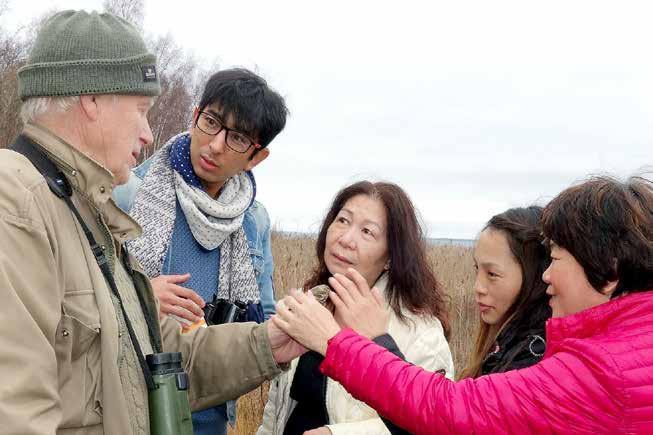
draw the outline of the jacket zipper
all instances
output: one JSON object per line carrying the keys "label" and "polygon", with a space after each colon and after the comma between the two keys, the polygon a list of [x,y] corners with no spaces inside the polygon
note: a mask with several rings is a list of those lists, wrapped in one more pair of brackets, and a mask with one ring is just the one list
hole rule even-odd
{"label": "jacket zipper", "polygon": [[328,379],[326,376],[322,379],[324,380],[323,385],[324,408],[324,410],[326,418],[327,425],[328,425],[330,421],[328,412],[327,399],[327,387]]}
{"label": "jacket zipper", "polygon": [[[276,413],[273,424],[273,432],[271,432],[275,435],[279,432],[277,427],[279,418],[284,405],[283,398],[282,396],[282,399],[281,406],[276,407]],[[278,376],[277,378],[271,382],[276,383],[277,396],[279,393],[280,385],[280,381]],[[272,385],[269,387],[272,388]]]}
{"label": "jacket zipper", "polygon": [[106,244],[101,245],[104,251],[109,251],[105,253],[105,254],[111,270],[112,268],[112,273],[115,273],[115,264],[110,260],[119,260],[115,251],[113,243],[113,237],[107,227],[105,223],[101,213],[97,213],[97,222],[104,237],[104,241]]}

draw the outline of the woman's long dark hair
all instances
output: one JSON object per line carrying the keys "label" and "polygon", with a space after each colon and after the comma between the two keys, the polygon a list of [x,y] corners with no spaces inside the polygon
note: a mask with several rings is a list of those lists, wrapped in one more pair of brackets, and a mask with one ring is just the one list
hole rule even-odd
{"label": "woman's long dark hair", "polygon": [[385,210],[387,218],[387,240],[389,265],[386,297],[391,308],[400,319],[406,320],[401,311],[402,306],[415,314],[437,317],[440,321],[447,337],[450,331],[444,293],[427,261],[426,250],[426,242],[413,205],[407,194],[396,183],[360,181],[344,188],[336,195],[321,226],[316,245],[318,264],[310,278],[305,282],[304,287],[308,289],[321,284],[328,284],[327,280],[332,275],[327,268],[324,258],[327,230],[347,201],[355,196],[364,195],[380,200]]}
{"label": "woman's long dark hair", "polygon": [[550,262],[548,251],[543,242],[541,219],[544,208],[537,206],[531,206],[526,208],[513,208],[491,218],[484,228],[499,231],[506,235],[512,255],[519,264],[522,272],[522,284],[516,300],[509,308],[501,321],[494,325],[489,325],[482,321],[476,338],[474,350],[470,356],[467,365],[458,378],[480,377],[484,360],[492,348],[499,335],[508,334],[519,336],[534,330],[543,330],[545,322],[551,315],[546,293],[547,285],[542,279],[543,272],[547,269]]}

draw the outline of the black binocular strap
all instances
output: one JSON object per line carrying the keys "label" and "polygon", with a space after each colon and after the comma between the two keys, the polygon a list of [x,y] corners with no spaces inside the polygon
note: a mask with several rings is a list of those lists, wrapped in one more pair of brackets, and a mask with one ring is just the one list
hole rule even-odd
{"label": "black binocular strap", "polygon": [[[146,383],[149,390],[156,388],[152,374],[147,364],[118,290],[103,249],[96,241],[93,235],[71,200],[72,189],[66,177],[35,143],[22,135],[8,148],[27,157],[36,168],[44,177],[52,192],[66,203],[73,213],[80,224],[91,248],[98,265],[117,300],[122,312],[128,332],[143,372]],[[137,292],[153,348],[156,354],[162,350],[156,348],[157,344],[153,334],[153,329],[141,295]],[[126,270],[131,270],[127,252],[125,252],[124,258]]]}

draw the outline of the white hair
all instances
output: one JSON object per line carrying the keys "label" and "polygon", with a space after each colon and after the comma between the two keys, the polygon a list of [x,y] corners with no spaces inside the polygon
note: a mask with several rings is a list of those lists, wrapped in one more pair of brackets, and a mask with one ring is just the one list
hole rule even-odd
{"label": "white hair", "polygon": [[28,99],[22,103],[20,115],[23,123],[34,122],[38,117],[50,112],[65,112],[80,102],[80,96],[68,96],[66,97],[33,97]]}

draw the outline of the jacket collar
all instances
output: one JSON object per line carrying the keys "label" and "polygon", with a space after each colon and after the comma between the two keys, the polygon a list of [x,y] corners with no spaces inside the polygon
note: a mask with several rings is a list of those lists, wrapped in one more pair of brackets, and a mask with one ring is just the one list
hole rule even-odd
{"label": "jacket collar", "polygon": [[387,291],[388,281],[388,274],[385,270],[377,279],[373,286],[377,288],[385,298],[387,298],[386,291]]}
{"label": "jacket collar", "polygon": [[27,123],[24,128],[23,133],[42,147],[57,166],[66,176],[75,191],[88,200],[101,213],[109,229],[120,243],[138,237],[142,231],[137,223],[119,208],[111,198],[113,187],[113,176],[111,172],[85,154],[54,134],[49,130],[42,126],[31,123]]}
{"label": "jacket collar", "polygon": [[546,324],[547,348],[545,358],[556,352],[564,339],[582,339],[606,332],[609,329],[619,330],[623,328],[629,328],[631,324],[636,324],[643,317],[651,317],[653,312],[653,290],[640,292],[624,295],[599,305],[568,316],[549,319]]}

